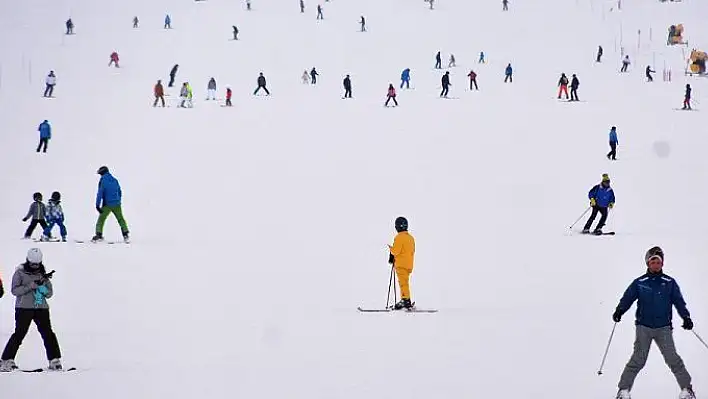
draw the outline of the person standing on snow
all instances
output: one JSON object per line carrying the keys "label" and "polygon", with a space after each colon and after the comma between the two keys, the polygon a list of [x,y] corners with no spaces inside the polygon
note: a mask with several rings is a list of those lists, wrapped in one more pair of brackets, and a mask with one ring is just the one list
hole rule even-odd
{"label": "person standing on snow", "polygon": [[613,189],[610,186],[610,179],[607,174],[603,174],[601,183],[596,185],[589,191],[588,196],[592,210],[591,215],[584,227],[582,233],[585,234],[590,234],[590,229],[598,213],[601,213],[601,218],[593,234],[598,235],[602,235],[602,230],[608,218],[608,210],[613,208],[615,201],[615,197]]}
{"label": "person standing on snow", "polygon": [[45,120],[39,125],[38,129],[40,137],[39,143],[36,149],[36,151],[38,154],[43,147],[42,153],[46,153],[49,140],[51,139],[51,127],[48,121],[49,120]]}
{"label": "person standing on snow", "polygon": [[318,20],[322,20],[323,18],[323,13],[322,6],[319,4],[318,3],[317,10],[317,15],[316,19]]}
{"label": "person standing on snow", "polygon": [[308,84],[310,83],[310,79],[309,72],[306,70],[304,70],[302,76],[301,75],[302,83],[304,84]]}
{"label": "person standing on snow", "polygon": [[628,55],[627,54],[622,62],[622,67],[620,72],[627,72],[628,68],[628,67],[631,63]]}
{"label": "person standing on snow", "polygon": [[343,81],[344,91],[345,89],[344,98],[352,98],[352,91],[351,84],[350,75],[346,75],[346,76]]}
{"label": "person standing on snow", "polygon": [[487,62],[485,60],[485,54],[482,50],[482,52],[480,52],[480,54],[479,58],[478,63],[483,63]]}
{"label": "person standing on snow", "polygon": [[679,399],[695,399],[690,376],[681,357],[677,353],[673,337],[672,316],[674,306],[683,320],[682,329],[692,330],[694,325],[679,286],[675,279],[663,273],[664,251],[656,245],[647,251],[644,258],[647,269],[646,273],[633,281],[623,294],[612,317],[614,323],[620,323],[623,314],[629,310],[635,301],[637,301],[636,323],[636,334],[633,353],[622,373],[618,385],[617,399],[630,399],[630,392],[637,376],[646,364],[652,342],[656,343],[662,354],[665,362],[674,375],[681,390]]}
{"label": "person standing on snow", "polygon": [[443,97],[448,98],[449,86],[451,86],[449,74],[449,71],[446,71],[444,75],[442,76],[441,81],[442,90],[440,96],[441,97]]}
{"label": "person standing on snow", "polygon": [[435,58],[436,60],[435,69],[441,69],[441,53],[442,52],[438,51]]}
{"label": "person standing on snow", "polygon": [[108,66],[115,65],[116,68],[119,68],[119,56],[117,52],[115,51],[113,52],[112,52],[110,56],[110,60]]}
{"label": "person standing on snow", "polygon": [[598,46],[597,56],[596,58],[596,62],[599,63],[601,62],[601,57],[602,57],[604,52],[602,46]]}
{"label": "person standing on snow", "polygon": [[161,101],[163,109],[165,107],[164,90],[161,80],[158,80],[154,87],[154,92],[155,100],[152,107],[156,107],[158,103],[158,101]]}
{"label": "person standing on snow", "polygon": [[34,230],[38,224],[45,230],[47,226],[46,221],[46,205],[42,202],[43,198],[42,194],[38,192],[33,194],[33,202],[30,206],[27,215],[21,220],[24,222],[31,219],[30,224],[26,230],[24,235],[24,239],[30,239],[32,234]]}
{"label": "person standing on snow", "polygon": [[508,11],[508,0],[502,0],[503,7],[503,11]]}
{"label": "person standing on snow", "polygon": [[300,5],[301,13],[304,13],[305,11],[305,7],[304,0],[300,0]]}
{"label": "person standing on snow", "polygon": [[310,72],[311,80],[311,84],[316,84],[317,80],[317,76],[319,76],[319,75],[316,70],[315,67],[313,67]]}
{"label": "person standing on snow", "polygon": [[612,160],[616,160],[616,150],[619,143],[615,125],[614,127],[613,125],[609,133],[609,138],[610,152],[605,156],[609,159]]}
{"label": "person standing on snow", "polygon": [[568,88],[569,81],[565,73],[562,73],[558,83],[559,88],[558,97],[556,98],[561,99],[561,94],[565,94],[565,99],[567,100],[569,99]]}
{"label": "person standing on snow", "polygon": [[172,28],[171,23],[171,18],[169,14],[166,14],[164,21],[164,29],[170,29]]}
{"label": "person standing on snow", "polygon": [[577,90],[579,86],[579,80],[576,75],[577,74],[573,74],[570,86],[571,86],[570,97],[570,101],[579,101],[578,95],[577,94]]}
{"label": "person standing on snow", "polygon": [[647,66],[645,70],[645,74],[648,82],[653,82],[653,77],[651,74],[656,72],[650,68],[652,67],[648,65]]}
{"label": "person standing on snow", "polygon": [[227,85],[226,88],[226,95],[225,106],[230,107],[232,106],[231,97],[232,99],[232,91],[229,85]]}
{"label": "person standing on snow", "polygon": [[52,193],[46,209],[46,220],[48,224],[44,231],[40,241],[49,241],[51,237],[51,231],[55,225],[59,226],[61,238],[62,242],[66,242],[67,230],[64,224],[64,215],[62,207],[60,203],[61,201],[61,194],[57,191]]}
{"label": "person standing on snow", "polygon": [[686,84],[684,101],[683,104],[683,110],[692,110],[691,105],[690,103],[692,91],[690,84]]}
{"label": "person standing on snow", "polygon": [[74,24],[71,18],[70,18],[66,21],[65,26],[66,24],[66,35],[70,35],[74,34],[73,30],[74,28]]}
{"label": "person standing on snow", "polygon": [[477,75],[472,69],[468,75],[467,75],[470,79],[470,91],[474,89],[479,91],[476,79],[477,77]]}
{"label": "person standing on snow", "polygon": [[43,97],[52,97],[54,88],[56,84],[56,76],[53,70],[48,74],[48,75],[45,80],[46,86],[45,91]]}
{"label": "person standing on snow", "polygon": [[449,59],[448,68],[455,67],[456,65],[456,60],[454,54],[451,54]]}
{"label": "person standing on snow", "polygon": [[398,217],[395,221],[395,230],[398,232],[394,239],[393,245],[389,245],[389,262],[395,270],[399,285],[401,294],[401,301],[394,305],[394,309],[411,309],[413,306],[411,299],[410,284],[410,279],[414,266],[415,244],[414,238],[408,231],[408,220],[404,217]]}
{"label": "person standing on snow", "polygon": [[267,96],[271,95],[270,94],[270,93],[266,86],[267,84],[266,79],[264,76],[262,72],[261,72],[257,80],[257,87],[253,94],[254,95],[255,95],[262,89],[265,91]]}
{"label": "person standing on snow", "polygon": [[175,64],[171,70],[169,76],[170,76],[170,80],[168,84],[168,87],[173,87],[176,76],[179,66],[178,64]]}
{"label": "person standing on snow", "polygon": [[362,15],[360,18],[360,22],[361,32],[366,32],[366,26],[365,17]]}
{"label": "person standing on snow", "polygon": [[396,98],[396,92],[394,87],[392,83],[389,86],[387,94],[387,99],[385,103],[385,107],[389,107],[388,106],[389,103],[392,99],[394,103],[394,106],[398,106],[398,104]]}
{"label": "person standing on snow", "polygon": [[511,83],[513,82],[513,76],[512,78],[513,73],[513,69],[510,63],[509,63],[506,68],[505,71],[505,78],[504,83],[508,82],[507,81]]}
{"label": "person standing on snow", "polygon": [[206,100],[216,100],[216,97],[215,97],[217,89],[216,84],[215,78],[212,77],[209,81],[208,83],[207,92],[207,96]]}
{"label": "person standing on snow", "polygon": [[410,68],[407,68],[402,71],[401,76],[401,83],[400,88],[402,89],[405,83],[406,89],[409,89],[410,75]]}
{"label": "person standing on snow", "polygon": [[49,308],[47,300],[53,296],[53,286],[50,280],[53,272],[47,274],[43,261],[43,256],[40,248],[30,248],[27,253],[25,262],[17,267],[12,279],[11,292],[16,297],[15,310],[15,330],[9,339],[0,357],[0,372],[10,372],[18,369],[14,359],[33,321],[43,341],[50,371],[62,371],[61,352],[56,335],[52,329]]}
{"label": "person standing on snow", "polygon": [[106,220],[111,213],[115,216],[119,224],[125,243],[129,243],[129,231],[127,223],[123,217],[122,206],[122,191],[118,180],[112,176],[107,166],[102,166],[97,170],[97,174],[101,176],[99,181],[96,199],[96,210],[100,213],[96,225],[96,235],[92,238],[92,242],[98,242],[103,241],[103,230]]}
{"label": "person standing on snow", "polygon": [[139,27],[139,20],[137,16],[136,15],[133,19],[133,27],[134,29]]}

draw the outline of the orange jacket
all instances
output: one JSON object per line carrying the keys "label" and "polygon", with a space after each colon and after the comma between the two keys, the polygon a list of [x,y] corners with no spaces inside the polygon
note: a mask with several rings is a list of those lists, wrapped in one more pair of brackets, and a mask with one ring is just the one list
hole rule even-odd
{"label": "orange jacket", "polygon": [[414,266],[415,242],[414,238],[406,231],[397,234],[394,240],[393,245],[390,249],[390,253],[394,256],[395,262],[395,267],[410,270],[412,271]]}

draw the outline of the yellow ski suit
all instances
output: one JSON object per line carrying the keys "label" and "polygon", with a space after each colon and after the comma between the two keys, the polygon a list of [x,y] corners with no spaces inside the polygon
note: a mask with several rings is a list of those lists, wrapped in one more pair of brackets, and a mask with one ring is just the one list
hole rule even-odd
{"label": "yellow ski suit", "polygon": [[414,265],[415,243],[414,237],[406,231],[402,232],[398,233],[394,239],[393,246],[390,247],[390,252],[394,257],[394,266],[400,287],[402,299],[411,299],[409,281]]}

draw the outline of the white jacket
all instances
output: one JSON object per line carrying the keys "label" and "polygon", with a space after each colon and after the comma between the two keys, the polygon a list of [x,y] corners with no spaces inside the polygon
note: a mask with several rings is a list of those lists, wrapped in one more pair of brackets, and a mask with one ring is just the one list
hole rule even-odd
{"label": "white jacket", "polygon": [[46,79],[46,84],[49,85],[55,85],[56,83],[56,76],[48,75]]}

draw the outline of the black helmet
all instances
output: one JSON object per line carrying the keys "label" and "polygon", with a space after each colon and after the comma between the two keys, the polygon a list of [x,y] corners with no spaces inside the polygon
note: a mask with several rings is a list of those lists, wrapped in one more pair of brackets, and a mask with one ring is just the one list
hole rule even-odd
{"label": "black helmet", "polygon": [[61,200],[61,196],[60,192],[56,191],[51,194],[51,200],[55,201],[59,201]]}
{"label": "black helmet", "polygon": [[103,175],[109,172],[109,170],[107,166],[102,166],[97,170],[97,174],[102,175]]}
{"label": "black helmet", "polygon": [[43,195],[39,192],[35,192],[33,195],[33,200],[36,201],[41,201],[43,199]]}
{"label": "black helmet", "polygon": [[395,228],[397,232],[401,232],[409,230],[408,229],[408,222],[406,218],[401,216],[401,217],[396,218],[395,223]]}
{"label": "black helmet", "polygon": [[648,265],[649,260],[655,257],[659,257],[663,263],[664,259],[664,253],[663,251],[660,247],[656,246],[651,248],[646,252],[645,257],[645,263],[647,263]]}

